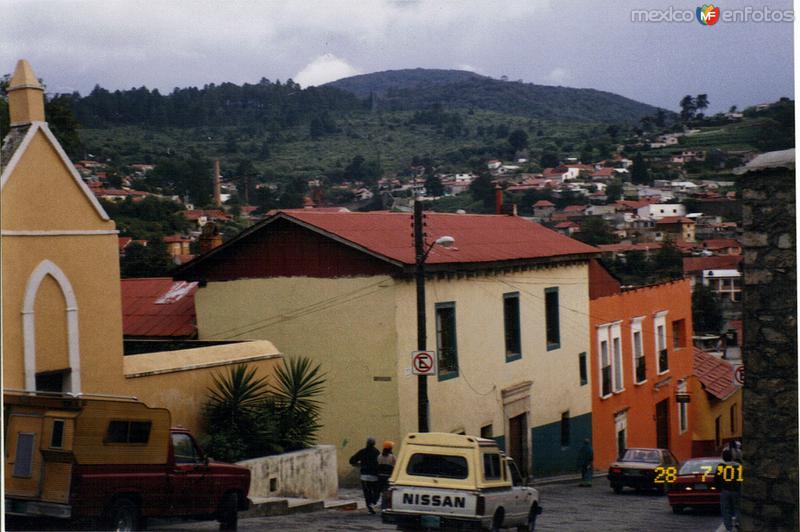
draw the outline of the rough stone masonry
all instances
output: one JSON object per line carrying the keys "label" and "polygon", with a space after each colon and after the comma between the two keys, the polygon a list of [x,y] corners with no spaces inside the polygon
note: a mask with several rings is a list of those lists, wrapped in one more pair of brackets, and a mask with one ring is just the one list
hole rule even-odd
{"label": "rough stone masonry", "polygon": [[744,477],[742,501],[742,530],[797,531],[800,527],[798,520],[798,388],[796,272],[796,230],[794,149],[788,157],[741,175],[738,182],[743,202],[744,285],[743,289],[744,357],[745,372],[743,449],[744,453]]}

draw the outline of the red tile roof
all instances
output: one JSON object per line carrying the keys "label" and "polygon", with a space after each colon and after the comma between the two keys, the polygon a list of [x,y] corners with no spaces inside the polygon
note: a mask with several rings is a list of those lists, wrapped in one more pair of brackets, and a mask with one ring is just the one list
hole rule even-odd
{"label": "red tile roof", "polygon": [[732,247],[736,248],[742,245],[735,239],[728,238],[726,239],[713,239],[703,240],[701,243],[704,248],[709,249],[718,249]]}
{"label": "red tile roof", "polygon": [[720,256],[698,257],[687,257],[683,259],[683,269],[684,273],[697,272],[705,270],[720,269],[738,269],[743,259],[742,255],[718,255]]}
{"label": "red tile roof", "polygon": [[694,362],[693,372],[703,386],[706,391],[718,399],[723,400],[728,398],[740,388],[733,383],[734,370],[731,364],[704,351],[695,347],[693,348]]}
{"label": "red tile roof", "polygon": [[593,177],[597,176],[598,177],[609,177],[614,175],[616,169],[614,168],[603,167],[595,171],[592,175]]}
{"label": "red tile roof", "polygon": [[565,207],[564,206],[563,212],[568,213],[577,213],[585,211],[588,207],[588,205],[569,205]]}
{"label": "red tile roof", "polygon": [[119,235],[118,240],[119,251],[122,251],[127,245],[131,243],[132,239],[131,237],[124,236],[120,236]]}
{"label": "red tile roof", "polygon": [[616,204],[626,209],[633,210],[637,210],[642,207],[649,205],[657,201],[645,200],[617,200]]}
{"label": "red tile roof", "polygon": [[174,281],[170,278],[134,278],[121,280],[123,320],[123,332],[125,336],[142,337],[190,337],[196,335],[194,296],[197,289],[197,282]]}
{"label": "red tile roof", "polygon": [[622,244],[603,244],[596,246],[603,252],[618,252],[641,251],[652,251],[660,249],[663,245],[659,242],[646,242],[648,243]]}
{"label": "red tile roof", "polygon": [[572,221],[566,221],[561,223],[560,223],[555,226],[556,229],[565,229],[575,227],[579,227],[579,225]]}
{"label": "red tile roof", "polygon": [[[589,254],[596,254],[598,249],[519,217],[502,215],[451,214],[426,212],[426,229],[429,241],[442,236],[452,236],[455,240],[455,247],[449,249],[433,247],[427,260],[427,264],[439,264],[489,262]],[[408,265],[415,264],[413,241],[411,237],[411,215],[381,211],[360,213],[322,213],[311,210],[285,210],[278,214],[295,220],[353,244],[368,251]]]}
{"label": "red tile roof", "polygon": [[540,200],[533,204],[534,207],[551,207],[555,206],[553,203],[547,200]]}
{"label": "red tile roof", "polygon": [[680,216],[669,216],[661,219],[656,222],[656,224],[674,224],[678,223],[685,224],[693,224],[697,223],[688,218]]}

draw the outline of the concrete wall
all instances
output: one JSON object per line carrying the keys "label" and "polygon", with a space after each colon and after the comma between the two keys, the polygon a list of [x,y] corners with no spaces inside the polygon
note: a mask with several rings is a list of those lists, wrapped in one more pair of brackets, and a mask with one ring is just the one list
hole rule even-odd
{"label": "concrete wall", "polygon": [[334,445],[337,451],[338,471],[345,484],[358,485],[358,471],[347,463],[350,456],[363,446],[366,438],[401,440],[398,424],[395,311],[395,280],[385,276],[328,279],[295,277],[212,282],[198,290],[195,297],[200,340],[239,339],[267,339],[278,345],[285,356],[306,356],[319,363],[327,375],[326,391],[322,399],[320,443]]}
{"label": "concrete wall", "polygon": [[214,375],[226,376],[230,367],[242,363],[256,369],[256,377],[272,378],[276,366],[283,359],[271,342],[258,341],[229,344],[192,349],[124,356],[125,386],[126,394],[135,396],[152,407],[163,407],[170,410],[173,425],[180,425],[192,431],[196,436],[203,432],[201,409],[209,398],[209,390],[213,385]]}
{"label": "concrete wall", "polygon": [[237,463],[250,469],[252,474],[249,497],[300,497],[319,500],[337,497],[338,483],[336,449],[334,445],[318,445],[311,448],[299,451],[241,461]]}
{"label": "concrete wall", "polygon": [[[482,426],[491,424],[494,438],[501,437],[508,444],[508,418],[526,412],[529,429],[561,421],[562,412],[569,411],[572,418],[591,413],[590,386],[580,386],[579,353],[589,351],[588,264],[584,262],[495,274],[431,279],[426,284],[428,349],[436,349],[435,305],[441,302],[455,302],[459,376],[446,380],[428,377],[428,390],[430,402],[430,427],[431,431],[456,432],[478,435]],[[398,289],[397,308],[397,372],[400,383],[400,429],[403,434],[417,430],[417,378],[410,374],[410,353],[416,349],[416,314],[414,281],[407,281]],[[503,294],[519,292],[522,357],[509,361],[505,356]],[[560,347],[547,351],[545,332],[545,288],[559,287]],[[560,460],[560,452],[543,456],[534,460]],[[529,438],[526,447],[537,453]],[[522,386],[520,390],[511,394],[510,389]]]}
{"label": "concrete wall", "polygon": [[532,432],[533,471],[534,476],[544,476],[571,473],[576,473],[578,452],[583,445],[584,439],[592,440],[592,414],[588,413],[583,415],[570,418],[570,432],[569,445],[561,446],[561,422],[552,423],[534,428]]}

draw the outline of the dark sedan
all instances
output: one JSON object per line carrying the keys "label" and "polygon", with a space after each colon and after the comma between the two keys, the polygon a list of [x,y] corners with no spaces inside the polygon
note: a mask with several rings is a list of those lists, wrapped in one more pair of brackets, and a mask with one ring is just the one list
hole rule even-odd
{"label": "dark sedan", "polygon": [[611,487],[615,493],[621,493],[624,487],[632,487],[638,490],[649,489],[655,489],[664,494],[669,483],[677,473],[678,462],[669,450],[665,449],[643,448],[630,448],[625,451],[620,459],[610,465],[608,476]]}
{"label": "dark sedan", "polygon": [[681,513],[685,507],[718,507],[720,502],[720,495],[714,482],[714,473],[721,460],[715,457],[706,457],[704,458],[694,458],[686,461],[680,468],[674,481],[669,484],[668,499],[674,513]]}

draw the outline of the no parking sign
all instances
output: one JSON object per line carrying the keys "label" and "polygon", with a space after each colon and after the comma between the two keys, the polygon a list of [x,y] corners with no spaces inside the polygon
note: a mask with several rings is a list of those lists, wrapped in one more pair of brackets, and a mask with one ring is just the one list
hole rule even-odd
{"label": "no parking sign", "polygon": [[435,351],[414,351],[412,354],[412,372],[416,375],[436,375],[436,358]]}

